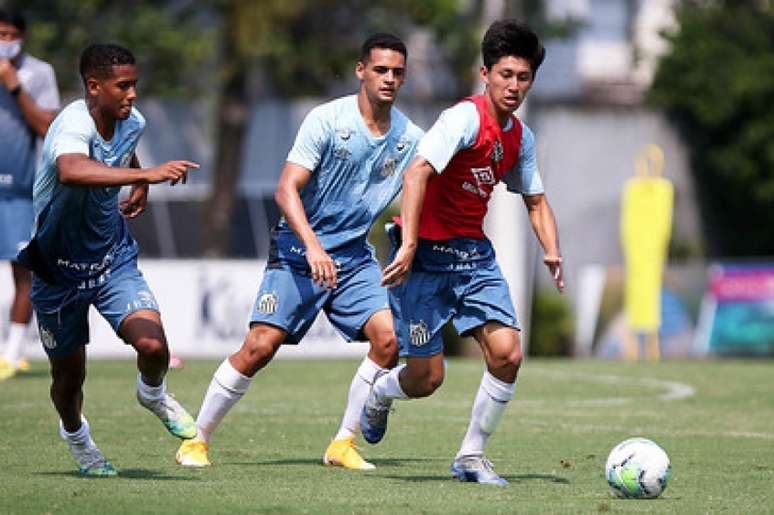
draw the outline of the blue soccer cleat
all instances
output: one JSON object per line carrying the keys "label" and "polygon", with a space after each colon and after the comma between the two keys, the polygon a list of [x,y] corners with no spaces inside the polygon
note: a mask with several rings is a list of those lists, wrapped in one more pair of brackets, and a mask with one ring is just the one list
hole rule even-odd
{"label": "blue soccer cleat", "polygon": [[493,469],[493,463],[482,455],[474,455],[472,456],[463,456],[455,459],[451,466],[451,471],[455,477],[464,482],[475,482],[481,484],[488,484],[500,486],[507,486],[509,482],[495,473]]}
{"label": "blue soccer cleat", "polygon": [[385,403],[377,399],[372,389],[363,407],[360,419],[360,428],[363,436],[366,441],[371,444],[375,444],[382,440],[387,428],[387,418],[391,410],[392,400]]}

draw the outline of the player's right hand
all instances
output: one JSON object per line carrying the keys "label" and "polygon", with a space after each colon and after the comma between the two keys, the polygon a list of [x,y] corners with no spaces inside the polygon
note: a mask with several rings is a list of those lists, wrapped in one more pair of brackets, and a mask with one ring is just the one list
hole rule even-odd
{"label": "player's right hand", "polygon": [[198,169],[200,165],[192,161],[182,160],[170,161],[155,167],[145,169],[145,181],[151,184],[160,183],[169,180],[171,185],[175,185],[179,182],[186,183],[187,179],[187,174],[189,169]]}
{"label": "player's right hand", "polygon": [[306,258],[309,265],[313,282],[324,288],[335,289],[337,285],[337,268],[335,262],[323,248],[318,246],[317,248],[308,247],[306,253]]}
{"label": "player's right hand", "polygon": [[382,286],[395,287],[405,282],[410,272],[413,261],[415,250],[411,250],[402,245],[398,250],[394,259],[383,271],[383,275],[381,283]]}

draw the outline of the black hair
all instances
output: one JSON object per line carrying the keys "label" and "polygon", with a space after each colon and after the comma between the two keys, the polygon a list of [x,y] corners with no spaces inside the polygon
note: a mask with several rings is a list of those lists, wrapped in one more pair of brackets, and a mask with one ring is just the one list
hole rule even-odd
{"label": "black hair", "polygon": [[405,60],[407,57],[407,50],[405,45],[401,39],[393,34],[385,33],[376,33],[366,39],[361,48],[360,62],[366,63],[370,57],[371,50],[375,48],[380,49],[386,49],[393,50],[402,54]]}
{"label": "black hair", "polygon": [[26,33],[26,21],[22,14],[19,12],[11,10],[7,10],[0,7],[0,22],[8,23],[14,26],[22,33]]}
{"label": "black hair", "polygon": [[128,65],[135,65],[135,60],[134,55],[127,49],[114,44],[92,44],[85,48],[81,55],[79,69],[84,84],[89,77],[95,77],[102,80],[107,79],[113,76],[113,66]]}
{"label": "black hair", "polygon": [[508,56],[520,57],[528,61],[534,75],[545,58],[545,50],[536,33],[527,25],[519,20],[508,19],[493,22],[489,27],[483,39],[481,47],[484,65],[488,70],[503,57]]}

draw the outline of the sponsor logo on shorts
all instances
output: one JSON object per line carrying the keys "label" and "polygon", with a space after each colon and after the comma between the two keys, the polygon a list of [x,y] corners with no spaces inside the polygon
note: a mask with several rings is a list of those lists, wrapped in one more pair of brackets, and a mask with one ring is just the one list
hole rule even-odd
{"label": "sponsor logo on shorts", "polygon": [[39,331],[42,344],[47,349],[51,350],[56,348],[57,343],[52,332],[51,332],[44,327],[39,325]]}
{"label": "sponsor logo on shorts", "polygon": [[261,296],[258,303],[257,310],[258,311],[265,314],[272,314],[276,312],[278,305],[278,296],[275,291],[270,293],[267,293]]}
{"label": "sponsor logo on shorts", "polygon": [[13,179],[14,179],[13,175],[9,174],[0,174],[0,185],[6,186],[10,186],[13,185]]}
{"label": "sponsor logo on shorts", "polygon": [[425,322],[420,320],[418,323],[410,322],[409,327],[409,334],[412,345],[419,347],[425,345],[430,340],[430,336],[428,328]]}

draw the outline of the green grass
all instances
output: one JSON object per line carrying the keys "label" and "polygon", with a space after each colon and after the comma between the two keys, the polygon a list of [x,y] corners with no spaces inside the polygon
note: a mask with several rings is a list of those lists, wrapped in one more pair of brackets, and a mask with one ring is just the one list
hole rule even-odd
{"label": "green grass", "polygon": [[[595,513],[599,512],[704,513],[760,514],[774,511],[774,361],[684,361],[655,364],[531,359],[524,365],[515,398],[487,449],[498,470],[512,485],[502,488],[465,484],[450,479],[448,467],[466,429],[471,404],[483,367],[478,360],[451,360],[444,386],[431,398],[399,403],[384,441],[375,447],[362,443],[365,456],[378,466],[374,472],[358,473],[322,467],[320,457],[338,425],[356,362],[313,362],[277,361],[257,375],[249,392],[232,411],[213,438],[210,457],[216,465],[206,470],[184,469],[173,464],[177,443],[134,399],[135,371],[131,362],[90,362],[84,404],[96,442],[121,473],[117,479],[78,478],[71,456],[57,434],[57,418],[48,398],[49,381],[45,365],[37,362],[32,373],[0,383],[0,513]],[[635,434],[652,438],[664,447],[672,461],[675,476],[663,496],[653,501],[611,499],[602,473],[608,451],[618,442]],[[170,372],[169,388],[191,411],[196,411],[217,363],[189,362],[185,370]],[[665,381],[691,386],[695,394],[675,400],[662,399],[671,390]]]}

